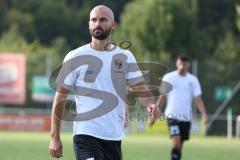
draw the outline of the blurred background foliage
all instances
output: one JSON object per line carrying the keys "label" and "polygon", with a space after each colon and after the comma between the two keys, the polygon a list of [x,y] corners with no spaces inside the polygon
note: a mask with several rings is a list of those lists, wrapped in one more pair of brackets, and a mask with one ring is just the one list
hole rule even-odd
{"label": "blurred background foliage", "polygon": [[[23,106],[36,107],[44,106],[41,104],[32,105],[31,96],[31,77],[34,75],[45,75],[47,70],[46,60],[51,58],[52,70],[58,66],[68,51],[84,44],[89,43],[91,39],[88,29],[89,12],[95,5],[102,4],[109,6],[113,10],[118,26],[113,33],[113,42],[118,44],[123,40],[130,40],[132,44],[131,50],[139,61],[159,61],[174,70],[174,61],[178,54],[183,53],[190,55],[191,58],[198,61],[198,75],[202,84],[205,99],[207,103],[207,110],[211,113],[215,111],[219,104],[219,102],[214,101],[214,88],[218,85],[228,85],[232,87],[236,84],[239,79],[240,39],[240,3],[235,0],[120,0],[116,1],[102,0],[82,1],[84,0],[44,0],[40,1],[32,0],[0,0],[0,52],[14,52],[26,54],[27,60],[27,103]],[[231,104],[233,108],[234,114],[240,114],[240,102],[236,97]]]}
{"label": "blurred background foliage", "polygon": [[[56,41],[62,40],[63,50],[57,54],[62,58],[66,51],[72,49],[89,42],[90,38],[88,28],[89,11],[97,4],[104,4],[111,7],[114,11],[118,27],[113,34],[113,38],[114,42],[119,42],[123,40],[129,40],[134,43],[131,49],[139,60],[142,58],[165,60],[170,60],[175,58],[180,53],[186,53],[199,60],[209,59],[209,57],[222,59],[226,53],[223,46],[233,40],[236,45],[239,42],[239,26],[240,8],[234,0],[137,0],[126,0],[112,1],[104,0],[100,2],[99,1],[53,0],[44,1],[28,0],[0,0],[0,34],[2,40],[4,34],[14,28],[18,35],[28,44],[38,41],[40,47],[52,47]],[[235,53],[231,53],[231,58],[236,59],[239,54]],[[231,50],[238,50],[234,44],[231,44]],[[221,51],[220,54],[215,52]]]}

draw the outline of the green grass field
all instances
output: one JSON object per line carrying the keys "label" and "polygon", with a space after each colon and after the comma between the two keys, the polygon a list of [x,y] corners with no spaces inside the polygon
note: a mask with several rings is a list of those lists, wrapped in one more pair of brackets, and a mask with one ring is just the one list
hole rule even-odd
{"label": "green grass field", "polygon": [[[0,160],[46,160],[51,159],[48,154],[49,133],[27,132],[0,132]],[[183,160],[240,160],[240,140],[232,139],[234,140],[228,140],[222,137],[198,137],[194,136],[190,141],[186,143],[184,150],[183,156]],[[123,154],[124,160],[171,160],[169,155],[171,142],[167,136],[153,136],[135,135],[133,136],[127,136],[123,141]],[[63,160],[74,160],[74,156],[72,146],[72,138],[71,133],[62,133],[62,139],[64,150]]]}

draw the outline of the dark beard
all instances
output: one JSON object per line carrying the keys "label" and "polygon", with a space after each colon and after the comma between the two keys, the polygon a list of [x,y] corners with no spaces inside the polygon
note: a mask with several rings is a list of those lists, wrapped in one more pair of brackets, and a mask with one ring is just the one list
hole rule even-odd
{"label": "dark beard", "polygon": [[99,40],[104,40],[109,37],[109,36],[111,32],[112,28],[110,27],[104,31],[103,29],[99,27],[100,28],[96,28],[92,30],[91,28],[90,30],[90,34],[95,38]]}

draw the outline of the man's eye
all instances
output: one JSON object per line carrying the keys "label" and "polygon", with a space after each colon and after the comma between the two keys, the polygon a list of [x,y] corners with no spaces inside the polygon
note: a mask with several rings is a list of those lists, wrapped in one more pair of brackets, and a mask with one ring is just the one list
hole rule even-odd
{"label": "man's eye", "polygon": [[102,22],[105,22],[106,20],[107,19],[103,18],[99,20]]}

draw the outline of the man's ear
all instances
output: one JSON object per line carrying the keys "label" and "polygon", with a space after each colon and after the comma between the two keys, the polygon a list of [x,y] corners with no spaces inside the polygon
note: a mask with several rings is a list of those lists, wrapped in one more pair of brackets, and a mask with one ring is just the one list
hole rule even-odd
{"label": "man's ear", "polygon": [[113,21],[112,24],[112,29],[115,29],[117,24],[116,25],[116,21]]}

